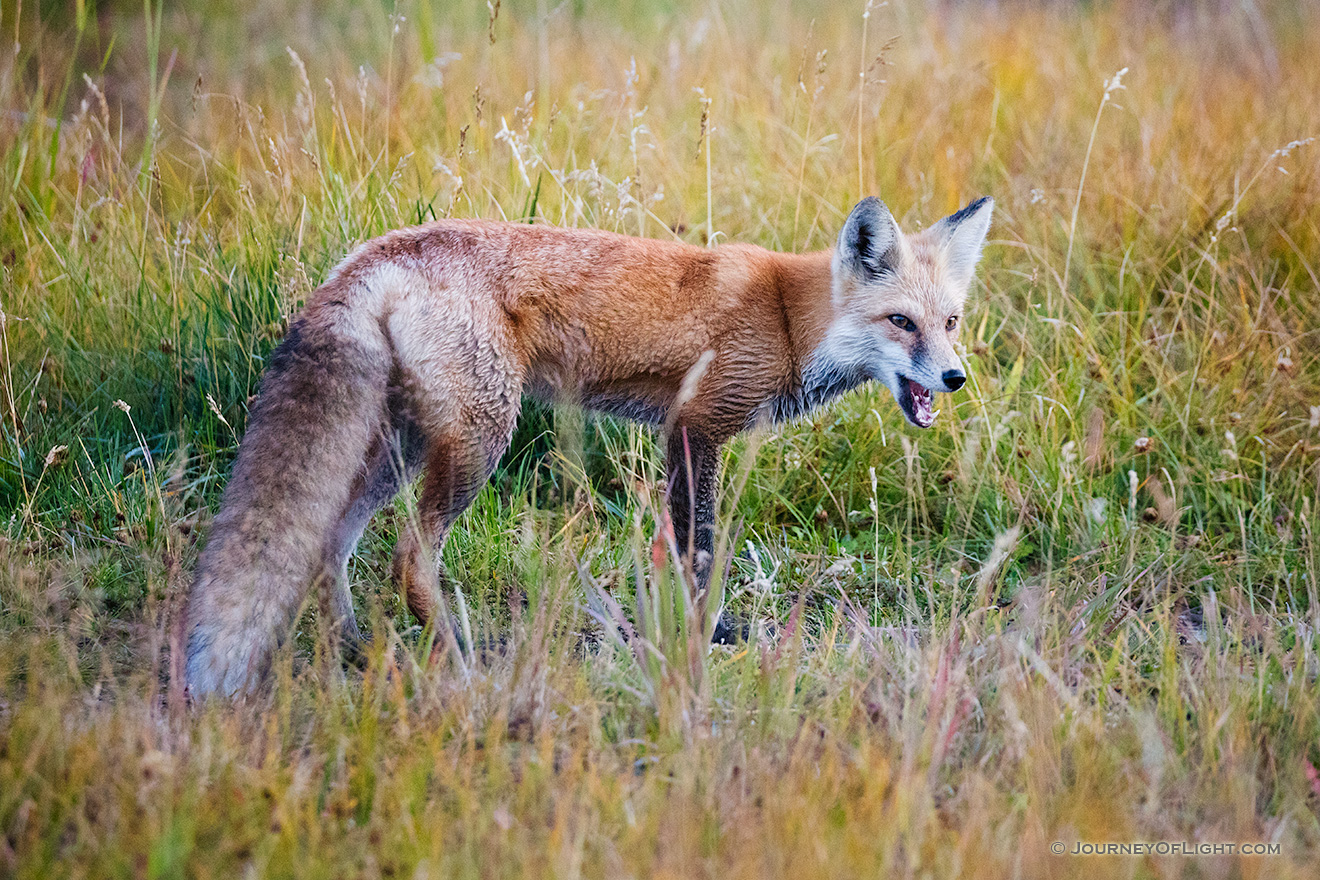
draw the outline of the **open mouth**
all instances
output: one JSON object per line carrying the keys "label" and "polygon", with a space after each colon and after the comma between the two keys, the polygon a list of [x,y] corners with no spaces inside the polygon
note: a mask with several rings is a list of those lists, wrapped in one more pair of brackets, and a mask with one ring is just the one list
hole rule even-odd
{"label": "open mouth", "polygon": [[933,423],[938,412],[932,409],[933,391],[901,375],[897,378],[900,392],[897,398],[899,405],[910,422],[922,428],[929,428]]}

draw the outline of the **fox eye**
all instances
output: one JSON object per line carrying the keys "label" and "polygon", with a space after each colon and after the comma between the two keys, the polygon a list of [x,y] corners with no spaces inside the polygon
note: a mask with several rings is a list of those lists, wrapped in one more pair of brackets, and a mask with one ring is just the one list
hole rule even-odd
{"label": "fox eye", "polygon": [[946,325],[946,331],[952,331],[956,329],[958,325],[958,316],[952,316],[948,318]]}
{"label": "fox eye", "polygon": [[898,314],[887,316],[891,323],[903,330],[910,332],[915,331],[916,327],[913,321],[904,315]]}

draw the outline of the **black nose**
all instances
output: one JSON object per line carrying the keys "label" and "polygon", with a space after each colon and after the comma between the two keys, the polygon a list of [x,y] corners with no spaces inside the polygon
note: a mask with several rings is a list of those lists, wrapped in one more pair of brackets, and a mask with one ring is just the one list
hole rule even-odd
{"label": "black nose", "polygon": [[965,383],[966,377],[964,373],[958,370],[947,370],[942,375],[943,381],[949,391],[955,391],[962,387]]}

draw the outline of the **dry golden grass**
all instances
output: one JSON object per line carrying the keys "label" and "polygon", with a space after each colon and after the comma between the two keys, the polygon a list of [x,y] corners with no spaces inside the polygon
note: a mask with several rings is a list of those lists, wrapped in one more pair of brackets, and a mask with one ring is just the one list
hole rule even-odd
{"label": "dry golden grass", "polygon": [[[457,10],[430,3],[147,4],[4,7],[0,19],[0,526],[0,876],[449,876],[1312,877],[1320,854],[1320,554],[1315,543],[1320,475],[1320,156],[1318,12],[1306,2],[760,4],[506,2]],[[805,421],[733,448],[728,471],[732,606],[780,625],[748,646],[710,650],[690,638],[684,590],[651,554],[658,475],[654,439],[635,427],[529,412],[512,453],[445,551],[484,652],[431,652],[387,582],[389,550],[408,499],[372,526],[353,571],[376,640],[365,672],[331,659],[310,608],[268,691],[247,705],[187,708],[169,675],[180,602],[268,351],[301,301],[351,245],[391,227],[446,214],[594,226],[703,243],[744,240],[787,251],[828,246],[846,210],[863,194],[880,194],[907,227],[928,223],[982,193],[998,208],[965,339],[972,380],[927,434],[906,428],[883,391],[860,392]],[[1267,843],[1272,855],[1055,856],[1051,842]],[[621,613],[643,631],[631,641],[613,625]]]}

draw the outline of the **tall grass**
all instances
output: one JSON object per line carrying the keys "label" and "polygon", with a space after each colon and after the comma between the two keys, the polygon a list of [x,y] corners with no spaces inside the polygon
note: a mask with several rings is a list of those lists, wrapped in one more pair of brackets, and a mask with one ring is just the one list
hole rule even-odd
{"label": "tall grass", "polygon": [[[1312,61],[1320,20],[1309,3],[944,4],[572,3],[181,3],[4,6],[0,30],[0,874],[16,876],[1014,876],[1310,876],[1320,851],[1320,550],[1320,280],[1320,70]],[[418,632],[388,580],[390,550],[411,498],[378,516],[351,568],[373,642],[363,671],[341,666],[311,602],[265,693],[247,705],[187,708],[171,675],[182,598],[267,355],[303,299],[352,245],[391,227],[454,215],[598,227],[713,246],[736,239],[787,251],[828,247],[847,209],[864,193],[884,197],[906,228],[930,223],[981,193],[996,197],[996,221],[964,326],[970,381],[927,433],[907,428],[882,389],[856,393],[803,421],[735,444],[728,453],[722,523],[728,605],[757,624],[748,644],[706,649],[714,601],[688,593],[664,531],[656,439],[635,426],[528,408],[510,454],[445,548],[466,639]],[[1277,855],[1058,857],[1050,842],[1277,843]]]}

